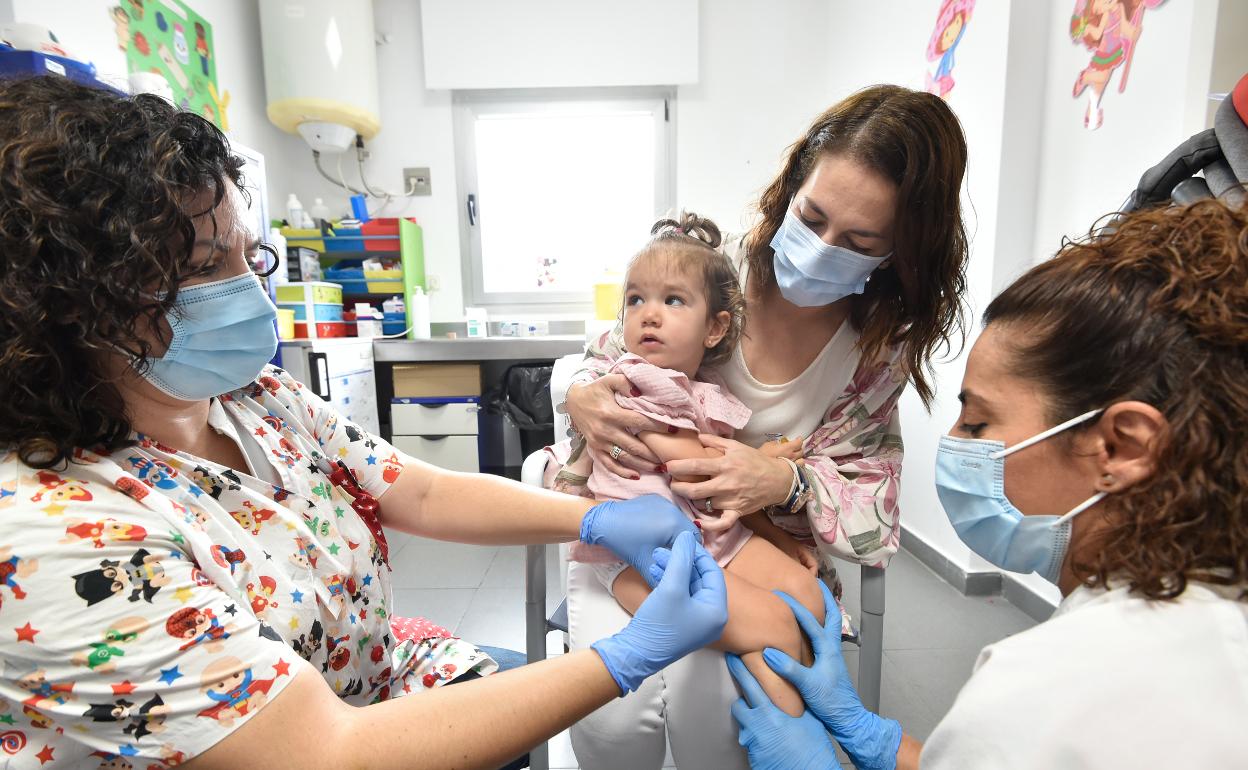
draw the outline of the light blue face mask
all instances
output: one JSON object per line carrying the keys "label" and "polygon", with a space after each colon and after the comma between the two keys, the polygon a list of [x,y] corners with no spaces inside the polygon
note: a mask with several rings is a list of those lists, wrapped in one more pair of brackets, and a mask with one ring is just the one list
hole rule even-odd
{"label": "light blue face mask", "polygon": [[154,360],[143,376],[157,388],[175,398],[194,401],[217,396],[250,384],[275,353],[278,342],[275,328],[276,310],[254,274],[249,272],[232,278],[182,288],[178,292],[174,307],[165,316],[172,330],[170,346],[162,357]]}
{"label": "light blue face mask", "polygon": [[1069,545],[1072,518],[1104,499],[1108,493],[1098,492],[1064,515],[1024,515],[1010,503],[1004,492],[1004,458],[1101,414],[1099,409],[1076,417],[1006,449],[1003,442],[942,436],[937,451],[935,479],[939,499],[959,537],[973,551],[991,563],[1003,569],[1020,573],[1036,572],[1055,585]]}
{"label": "light blue face mask", "polygon": [[845,248],[826,244],[789,209],[770,245],[774,252],[773,266],[779,288],[785,299],[796,305],[804,307],[824,306],[850,295],[863,293],[870,274],[889,257],[869,257]]}

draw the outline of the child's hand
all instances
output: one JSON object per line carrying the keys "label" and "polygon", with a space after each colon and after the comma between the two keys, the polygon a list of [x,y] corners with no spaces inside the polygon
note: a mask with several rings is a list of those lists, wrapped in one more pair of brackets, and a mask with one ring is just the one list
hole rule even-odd
{"label": "child's hand", "polygon": [[819,562],[814,549],[796,542],[794,552],[789,554],[794,558],[814,576],[818,577],[819,567]]}
{"label": "child's hand", "polygon": [[769,441],[760,446],[759,450],[766,456],[774,458],[787,458],[795,461],[803,458],[803,449],[804,439],[793,439],[789,440],[783,440]]}
{"label": "child's hand", "polygon": [[718,518],[699,519],[698,526],[705,531],[710,531],[712,532],[726,530],[735,524],[741,517],[740,511],[735,510],[725,510],[719,513]]}

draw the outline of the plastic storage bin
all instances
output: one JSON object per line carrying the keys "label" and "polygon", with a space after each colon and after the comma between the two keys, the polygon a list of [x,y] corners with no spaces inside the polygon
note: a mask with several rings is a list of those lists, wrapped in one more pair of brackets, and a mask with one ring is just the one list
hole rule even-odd
{"label": "plastic storage bin", "polygon": [[405,331],[407,327],[406,312],[385,312],[383,315],[383,334],[388,335],[399,334]]}
{"label": "plastic storage bin", "polygon": [[386,270],[363,270],[368,293],[389,293],[400,294],[404,291],[402,277],[404,272],[400,269],[390,269]]}
{"label": "plastic storage bin", "polygon": [[[399,234],[399,218],[376,218],[362,224],[361,230],[365,238],[364,249],[370,251],[398,251],[400,247],[398,238]],[[414,222],[415,218],[408,218]],[[375,236],[388,236],[379,238]]]}
{"label": "plastic storage bin", "polygon": [[342,304],[342,287],[336,283],[324,282],[292,282],[276,286],[276,299],[279,304],[313,303],[320,304]]}
{"label": "plastic storage bin", "polygon": [[345,294],[360,294],[368,292],[367,283],[365,279],[365,271],[361,268],[362,262],[359,260],[345,260],[325,270],[325,277],[341,285]]}
{"label": "plastic storage bin", "polygon": [[[313,323],[311,330],[308,323],[296,321],[294,325],[296,338],[337,338],[351,336],[348,328],[349,324],[342,322],[331,322]],[[315,333],[309,335],[310,331]]]}
{"label": "plastic storage bin", "polygon": [[360,228],[338,228],[334,230],[334,237],[324,238],[325,252],[349,252],[360,251],[364,249]]}
{"label": "plastic storage bin", "polygon": [[325,241],[320,230],[316,228],[304,228],[282,227],[280,231],[281,235],[286,238],[288,247],[301,246],[320,251],[325,250]]}
{"label": "plastic storage bin", "polygon": [[[343,307],[339,304],[331,304],[311,303],[313,320],[317,322],[343,322]],[[303,322],[308,320],[308,304],[301,303],[299,304],[279,304],[279,309],[289,309],[294,311],[294,321]]]}

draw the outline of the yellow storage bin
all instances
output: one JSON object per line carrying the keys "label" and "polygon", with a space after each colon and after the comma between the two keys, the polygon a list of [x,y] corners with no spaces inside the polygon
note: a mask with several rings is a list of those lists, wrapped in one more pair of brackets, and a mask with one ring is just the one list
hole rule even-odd
{"label": "yellow storage bin", "polygon": [[294,309],[280,308],[277,310],[278,320],[278,333],[279,339],[288,340],[295,338],[295,313]]}
{"label": "yellow storage bin", "polygon": [[391,269],[387,270],[363,270],[368,293],[392,293],[399,294],[403,293],[402,269]]}
{"label": "yellow storage bin", "polygon": [[339,284],[327,282],[293,282],[276,286],[277,302],[290,304],[297,303],[330,304],[342,304],[342,288]]}
{"label": "yellow storage bin", "polygon": [[324,239],[319,228],[303,228],[281,227],[280,232],[286,240],[288,247],[300,246],[309,248],[319,251],[325,251]]}

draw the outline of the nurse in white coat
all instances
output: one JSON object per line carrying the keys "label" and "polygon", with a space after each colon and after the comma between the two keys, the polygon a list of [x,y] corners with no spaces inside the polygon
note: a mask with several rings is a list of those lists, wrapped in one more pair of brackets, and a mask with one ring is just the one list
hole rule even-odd
{"label": "nurse in white coat", "polygon": [[896,722],[866,711],[853,689],[840,654],[838,617],[820,624],[798,605],[794,609],[816,648],[816,662],[809,669],[772,650],[764,658],[803,693],[809,711],[794,719],[772,706],[737,660],[728,662],[746,697],[732,707],[754,768],[837,767],[829,733],[860,768],[1011,768],[1240,768],[1248,766],[1243,730],[1248,723],[1248,430],[1248,211],[1211,201],[1132,215],[1114,233],[1066,246],[1056,258],[1031,270],[992,302],[984,315],[986,327],[967,360],[958,424],[939,443],[936,478],[940,499],[956,531],[971,549],[1005,570],[1038,573],[1057,584],[1065,598],[1050,621],[983,649],[971,678],[923,747]]}

